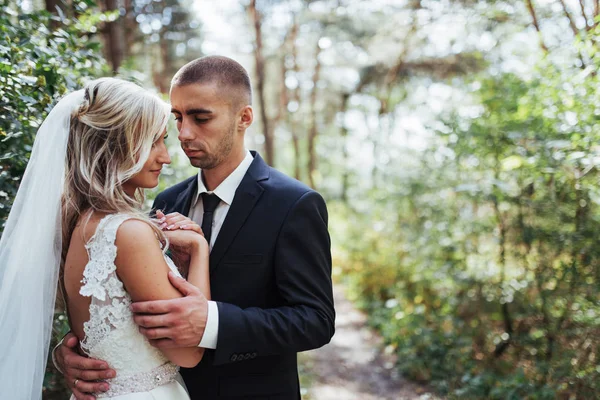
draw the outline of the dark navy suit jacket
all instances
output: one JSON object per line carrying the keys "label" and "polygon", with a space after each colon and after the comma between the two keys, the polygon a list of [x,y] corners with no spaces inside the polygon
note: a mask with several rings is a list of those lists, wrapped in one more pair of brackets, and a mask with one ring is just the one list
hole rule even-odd
{"label": "dark navy suit jacket", "polygon": [[[192,400],[255,399],[286,400],[300,399],[297,365],[297,352],[318,348],[329,342],[334,333],[335,314],[332,293],[330,240],[327,228],[328,217],[325,202],[319,194],[305,185],[268,166],[256,152],[252,152],[254,159],[237,190],[233,201],[210,254],[210,279],[212,299],[217,302],[219,313],[218,341],[216,350],[207,350],[199,366],[181,370]],[[197,194],[197,175],[159,193],[152,208],[188,215],[192,199]]]}

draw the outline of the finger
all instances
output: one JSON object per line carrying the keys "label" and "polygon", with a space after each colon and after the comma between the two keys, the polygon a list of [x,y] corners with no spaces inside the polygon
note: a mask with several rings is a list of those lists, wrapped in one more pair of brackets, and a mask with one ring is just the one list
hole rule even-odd
{"label": "finger", "polygon": [[180,217],[182,218],[173,219],[171,220],[167,219],[160,225],[160,229],[166,231],[171,231],[175,229],[178,229],[177,224],[189,223],[193,223],[193,221],[188,218],[184,217]]}
{"label": "finger", "polygon": [[162,210],[156,210],[156,217],[159,221],[159,222],[163,222],[159,220],[163,219],[165,216],[165,215]]}
{"label": "finger", "polygon": [[174,221],[184,219],[189,219],[188,217],[178,213],[172,213],[167,215],[166,214],[165,219],[168,221]]}
{"label": "finger", "polygon": [[88,370],[72,369],[68,369],[67,374],[68,378],[72,381],[78,379],[81,381],[97,381],[101,380],[114,378],[116,376],[116,372],[112,369],[102,370]]}
{"label": "finger", "polygon": [[172,310],[172,305],[170,300],[155,300],[153,301],[135,302],[130,305],[130,309],[135,313],[142,314],[166,314]]}
{"label": "finger", "polygon": [[199,289],[184,279],[179,277],[171,271],[169,271],[168,276],[171,284],[185,296],[192,295],[202,295]]}
{"label": "finger", "polygon": [[189,224],[192,222],[188,220],[181,220],[179,221],[172,222],[166,221],[167,225],[166,230],[172,231],[173,230],[177,230],[182,225]]}
{"label": "finger", "polygon": [[76,336],[72,333],[68,333],[64,338],[63,340],[63,344],[67,347],[70,348],[74,348],[77,346],[78,342],[78,340]]}
{"label": "finger", "polygon": [[94,396],[87,394],[86,394],[75,388],[71,388],[72,390],[73,396],[78,400],[96,400]]}
{"label": "finger", "polygon": [[109,369],[108,364],[104,361],[80,356],[77,354],[66,355],[64,360],[65,364],[68,368],[74,369],[85,370],[105,370]]}
{"label": "finger", "polygon": [[177,212],[173,212],[165,215],[165,220],[172,220],[176,218],[183,217],[183,218],[187,218],[187,217]]}
{"label": "finger", "polygon": [[168,326],[166,319],[164,315],[134,315],[134,320],[137,325],[141,327],[148,328],[157,328],[164,327]]}
{"label": "finger", "polygon": [[188,219],[184,219],[186,220],[179,221],[168,226],[167,229],[171,231],[179,230],[183,226],[192,226],[196,225],[197,229],[201,231],[200,227],[195,223]]}
{"label": "finger", "polygon": [[166,349],[180,347],[171,339],[160,339],[156,340],[149,340],[150,344],[155,347],[163,349]]}
{"label": "finger", "polygon": [[173,336],[172,330],[170,329],[165,328],[147,329],[143,327],[139,327],[139,331],[147,338],[153,340],[159,339],[170,338]]}
{"label": "finger", "polygon": [[204,236],[204,234],[201,229],[201,227],[196,224],[183,224],[185,225],[181,225],[179,228],[183,230],[190,230],[195,232],[203,236]]}
{"label": "finger", "polygon": [[171,219],[167,218],[168,219],[164,222],[167,224],[167,230],[171,230],[175,228],[178,224],[180,225],[186,223],[190,223],[192,222],[189,218],[181,216],[180,217],[176,217]]}
{"label": "finger", "polygon": [[109,388],[109,384],[105,382],[87,382],[79,380],[77,383],[76,387],[73,387],[73,390],[77,390],[85,394],[92,393],[106,392]]}

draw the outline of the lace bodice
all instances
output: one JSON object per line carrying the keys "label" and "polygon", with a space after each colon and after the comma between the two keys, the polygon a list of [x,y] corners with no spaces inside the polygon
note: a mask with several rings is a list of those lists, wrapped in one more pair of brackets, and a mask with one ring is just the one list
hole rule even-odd
{"label": "lace bodice", "polygon": [[[177,374],[177,367],[169,362],[167,358],[157,349],[153,347],[139,331],[129,307],[131,300],[116,272],[115,260],[117,253],[115,242],[117,231],[120,225],[132,216],[124,214],[110,214],[100,221],[93,236],[86,245],[89,257],[89,261],[84,270],[80,295],[92,298],[89,309],[90,317],[83,327],[85,336],[81,343],[82,350],[89,356],[106,361],[117,373],[117,377],[109,381],[110,391],[95,397],[110,397],[127,393],[147,391],[166,383],[173,381]],[[181,276],[172,261],[165,254],[165,259],[171,270]]]}

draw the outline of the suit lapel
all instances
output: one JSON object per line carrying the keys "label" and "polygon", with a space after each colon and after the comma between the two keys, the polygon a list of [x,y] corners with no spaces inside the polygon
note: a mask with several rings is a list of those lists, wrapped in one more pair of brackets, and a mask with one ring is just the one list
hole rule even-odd
{"label": "suit lapel", "polygon": [[187,188],[180,192],[173,207],[172,212],[178,212],[183,215],[188,216],[189,214],[191,203],[194,196],[197,192],[197,184],[198,186],[197,176],[195,176],[188,185]]}
{"label": "suit lapel", "polygon": [[254,159],[243,179],[236,191],[235,195],[229,210],[214,244],[210,254],[210,268],[211,274],[215,270],[237,234],[242,227],[265,189],[258,182],[269,178],[269,169],[258,153],[252,152]]}

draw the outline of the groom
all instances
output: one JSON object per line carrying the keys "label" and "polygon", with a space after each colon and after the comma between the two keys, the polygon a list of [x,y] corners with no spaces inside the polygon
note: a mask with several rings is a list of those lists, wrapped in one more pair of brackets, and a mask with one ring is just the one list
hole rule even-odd
{"label": "groom", "polygon": [[[258,399],[287,400],[300,399],[297,365],[297,353],[327,344],[334,333],[334,312],[331,281],[331,259],[326,206],[321,196],[306,186],[269,167],[256,152],[250,152],[244,148],[244,133],[253,121],[250,79],[243,67],[231,59],[213,56],[195,60],[184,66],[173,78],[170,97],[182,147],[192,164],[201,169],[200,173],[157,195],[153,208],[167,213],[165,230],[178,224],[187,216],[200,225],[210,245],[210,273],[212,301],[208,301],[195,287],[180,279],[170,276],[172,283],[186,296],[175,300],[135,303],[133,307],[140,330],[159,348],[200,346],[209,349],[198,366],[181,371],[192,400],[231,399]],[[57,363],[71,384],[78,380],[74,393],[78,399],[94,399],[89,393],[103,391],[108,384],[94,380],[105,379],[114,373],[104,362],[80,357],[73,351],[77,340],[70,334],[56,351]]]}

